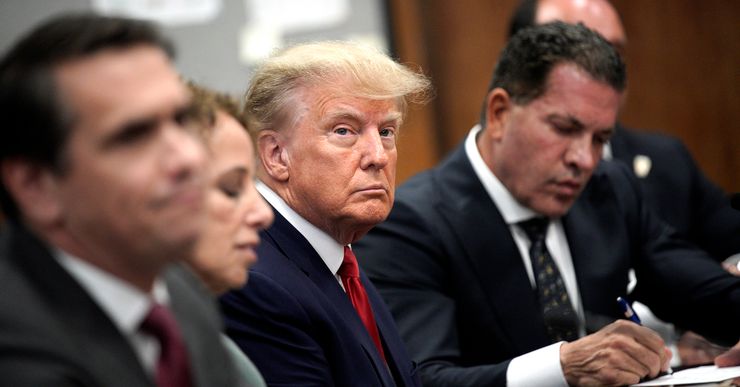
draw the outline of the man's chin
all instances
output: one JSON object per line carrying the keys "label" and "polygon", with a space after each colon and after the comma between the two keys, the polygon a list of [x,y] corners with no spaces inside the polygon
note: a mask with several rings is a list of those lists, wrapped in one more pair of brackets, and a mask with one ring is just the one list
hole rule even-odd
{"label": "man's chin", "polygon": [[384,221],[388,216],[392,207],[384,202],[382,203],[376,203],[376,205],[369,205],[366,207],[361,215],[361,220],[363,223],[370,224],[373,226]]}
{"label": "man's chin", "polygon": [[565,215],[570,209],[575,201],[575,198],[556,197],[540,205],[534,206],[531,208],[535,211],[541,214],[550,218],[559,218]]}
{"label": "man's chin", "polygon": [[390,208],[386,206],[382,207],[375,207],[369,206],[364,208],[345,217],[345,221],[346,227],[355,230],[356,233],[364,234],[365,233],[378,224],[384,221],[388,216],[390,212]]}
{"label": "man's chin", "polygon": [[180,261],[192,255],[194,251],[200,235],[201,229],[200,227],[189,227],[177,230],[169,229],[170,232],[160,237],[158,244],[160,245],[159,254],[166,254],[169,256],[158,258],[170,261]]}

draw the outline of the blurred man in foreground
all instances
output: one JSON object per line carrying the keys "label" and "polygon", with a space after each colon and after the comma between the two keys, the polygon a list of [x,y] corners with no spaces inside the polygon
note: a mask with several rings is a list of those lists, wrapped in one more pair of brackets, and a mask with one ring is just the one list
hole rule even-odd
{"label": "blurred man in foreground", "polygon": [[219,321],[214,307],[193,276],[178,267],[164,268],[188,256],[202,228],[204,147],[185,129],[190,97],[170,61],[170,46],[151,25],[143,22],[89,15],[69,15],[49,20],[18,42],[0,62],[0,112],[4,119],[0,136],[0,199],[9,224],[0,243],[0,369],[4,384],[15,386],[238,386],[235,371],[218,339]]}

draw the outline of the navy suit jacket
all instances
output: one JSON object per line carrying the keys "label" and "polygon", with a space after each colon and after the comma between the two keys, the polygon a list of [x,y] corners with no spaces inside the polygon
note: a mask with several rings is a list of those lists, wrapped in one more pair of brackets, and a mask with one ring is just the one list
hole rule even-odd
{"label": "navy suit jacket", "polygon": [[242,289],[228,293],[221,298],[221,305],[226,321],[226,332],[259,368],[269,386],[418,386],[418,378],[390,314],[374,287],[362,272],[360,278],[367,291],[384,348],[387,365],[383,361],[348,297],[336,279],[310,244],[283,216],[276,212],[274,224],[261,234],[262,242],[258,249],[258,263],[250,270],[248,283]]}
{"label": "navy suit jacket", "polygon": [[[107,315],[78,283],[51,255],[47,246],[22,227],[13,225],[3,229],[0,245],[0,367],[0,384],[19,387],[54,386],[122,387],[155,385],[154,381],[148,376],[130,344]],[[181,267],[172,267],[164,275],[170,298],[170,306],[188,349],[194,385],[203,387],[244,385],[238,381],[238,375],[220,341],[220,322],[214,302],[194,276]]]}
{"label": "navy suit jacket", "polygon": [[[550,344],[536,293],[532,288],[519,252],[507,224],[474,172],[461,145],[451,156],[437,167],[414,177],[398,189],[394,207],[388,219],[355,244],[360,263],[390,307],[413,359],[419,363],[420,375],[425,386],[505,386],[507,369],[510,359]],[[602,162],[582,194],[562,220],[572,257],[586,318],[587,331],[594,331],[622,316],[615,300],[627,292],[628,270],[633,267],[644,289],[641,301],[650,306],[658,316],[701,333],[735,343],[740,335],[740,278],[732,277],[707,255],[690,244],[674,238],[674,231],[656,218],[646,207],[632,175],[622,163]]]}
{"label": "navy suit jacket", "polygon": [[740,252],[740,212],[731,208],[729,198],[723,190],[711,182],[702,172],[684,145],[676,138],[665,135],[641,132],[618,125],[611,142],[613,158],[625,162],[632,170],[635,157],[639,155],[650,157],[652,167],[646,176],[638,177],[638,181],[645,194],[645,199],[662,219],[672,226],[686,238],[708,252],[719,261]]}

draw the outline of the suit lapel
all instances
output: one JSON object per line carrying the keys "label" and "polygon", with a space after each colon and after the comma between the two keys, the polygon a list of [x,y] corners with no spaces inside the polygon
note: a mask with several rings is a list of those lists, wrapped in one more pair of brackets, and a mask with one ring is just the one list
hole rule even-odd
{"label": "suit lapel", "polygon": [[478,178],[468,160],[462,145],[439,169],[436,177],[443,200],[438,209],[441,215],[448,223],[465,252],[464,257],[450,257],[454,259],[465,259],[471,267],[471,273],[477,276],[477,281],[491,307],[490,311],[494,315],[495,323],[501,327],[509,340],[508,345],[519,353],[528,352],[549,343],[544,327],[544,322],[536,295],[528,278],[521,256],[508,227],[500,213]]}
{"label": "suit lapel", "polygon": [[42,243],[25,230],[8,229],[15,234],[10,256],[31,280],[44,299],[45,305],[50,310],[50,327],[57,331],[68,355],[76,358],[79,365],[95,376],[97,381],[107,381],[105,385],[152,385],[132,347],[115,325],[86,292],[57,262]]}
{"label": "suit lapel", "polygon": [[[407,377],[411,374],[411,365],[410,358],[406,352],[404,345],[400,340],[398,330],[392,317],[384,302],[374,286],[361,269],[361,280],[366,289],[369,298],[381,339],[384,345],[385,356],[388,368],[400,379],[395,381],[401,385],[405,385],[412,386],[416,384]],[[383,376],[386,385],[394,385],[391,375],[386,372],[379,372]],[[404,364],[400,361],[408,361],[408,364]],[[389,379],[385,379],[387,375]]]}
{"label": "suit lapel", "polygon": [[[374,366],[378,375],[383,380],[385,385],[394,386],[393,381],[387,370],[386,365],[380,357],[370,336],[354,308],[349,298],[339,284],[337,280],[311,245],[278,211],[274,211],[275,217],[272,227],[267,230],[266,234],[274,241],[276,246],[286,258],[294,262],[319,289],[326,298],[326,303],[335,310],[344,323],[349,329],[354,338],[358,340]],[[368,280],[363,276],[363,285],[367,286]],[[375,303],[371,300],[374,313],[377,309]]]}

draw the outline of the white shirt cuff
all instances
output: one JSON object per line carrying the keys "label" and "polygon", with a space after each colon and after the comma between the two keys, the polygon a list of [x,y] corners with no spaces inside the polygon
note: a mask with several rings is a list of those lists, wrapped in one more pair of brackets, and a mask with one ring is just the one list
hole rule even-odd
{"label": "white shirt cuff", "polygon": [[556,387],[560,386],[564,387],[568,387],[560,363],[560,348],[563,342],[559,342],[512,359],[507,370],[507,386],[510,387]]}

